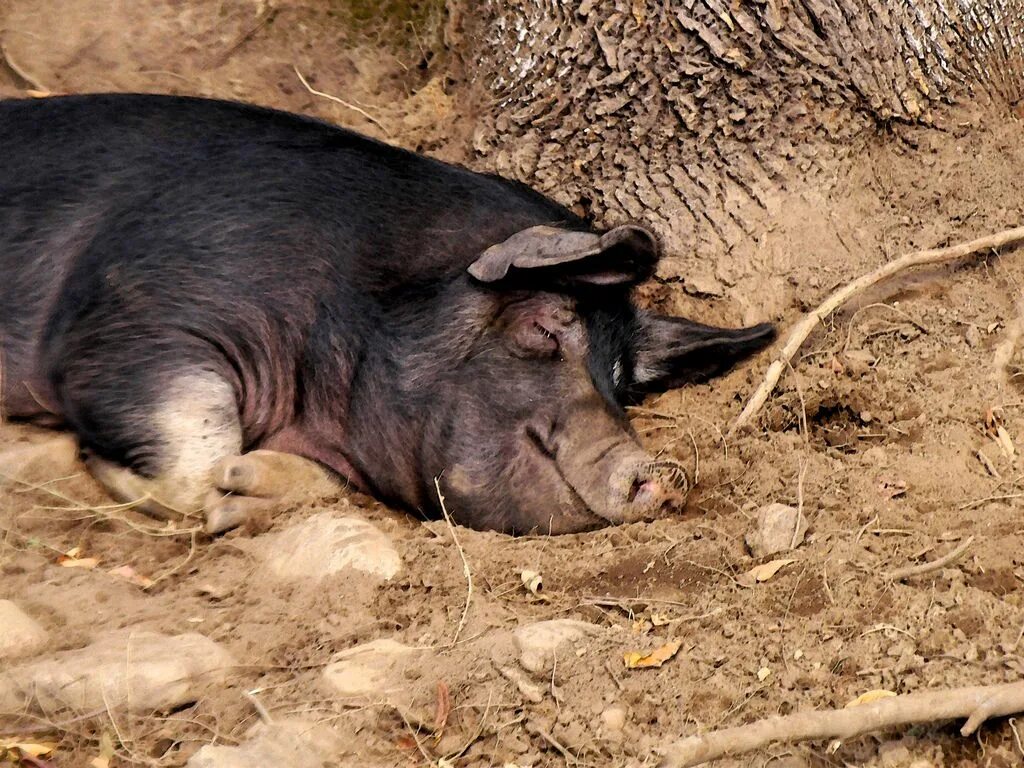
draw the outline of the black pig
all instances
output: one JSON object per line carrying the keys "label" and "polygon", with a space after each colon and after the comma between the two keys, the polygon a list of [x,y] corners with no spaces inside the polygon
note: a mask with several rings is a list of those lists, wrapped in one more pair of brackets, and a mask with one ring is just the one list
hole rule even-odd
{"label": "black pig", "polygon": [[274,501],[276,471],[308,483],[308,460],[382,499],[427,514],[439,513],[436,477],[455,519],[469,526],[512,532],[566,532],[650,517],[678,498],[685,480],[677,466],[653,460],[637,443],[623,411],[629,399],[721,373],[774,338],[770,325],[728,330],[637,310],[630,289],[653,274],[659,247],[649,231],[634,225],[597,233],[587,221],[522,184],[444,164],[314,120],[237,103],[152,95],[93,95],[0,102],[0,358],[3,405],[11,418],[57,419],[76,432],[91,471],[112,494],[156,514],[205,512],[210,530],[224,529]]}

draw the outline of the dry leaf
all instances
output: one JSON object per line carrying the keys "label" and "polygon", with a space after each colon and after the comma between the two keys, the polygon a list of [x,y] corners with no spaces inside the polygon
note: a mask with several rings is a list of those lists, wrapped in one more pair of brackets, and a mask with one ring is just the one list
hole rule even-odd
{"label": "dry leaf", "polygon": [[446,683],[442,681],[438,681],[437,686],[437,694],[433,733],[435,743],[439,742],[443,734],[451,709],[451,701],[450,690]]}
{"label": "dry leaf", "polygon": [[659,667],[676,655],[682,645],[679,641],[672,641],[648,653],[636,652],[628,652],[624,654],[625,667],[631,669]]}
{"label": "dry leaf", "polygon": [[[55,743],[20,741],[15,738],[10,739],[0,739],[0,750],[16,750],[23,754],[34,758],[38,758],[46,756],[52,753],[56,747]],[[21,755],[15,755],[16,759]]]}
{"label": "dry leaf", "polygon": [[46,98],[52,96],[52,92],[48,90],[27,89],[23,92],[28,96],[32,98]]}
{"label": "dry leaf", "polygon": [[737,580],[743,586],[752,586],[756,583],[765,582],[774,577],[779,570],[785,566],[797,562],[793,559],[778,559],[756,566],[747,572],[739,576]]}
{"label": "dry leaf", "polygon": [[906,481],[895,477],[882,478],[878,485],[879,491],[888,498],[893,499],[905,495],[908,489],[908,485]]}
{"label": "dry leaf", "polygon": [[137,573],[130,565],[125,565],[107,571],[109,574],[121,577],[138,586],[145,589],[151,586],[155,583],[152,579]]}
{"label": "dry leaf", "polygon": [[847,708],[853,707],[874,702],[882,699],[896,696],[896,693],[888,690],[880,689],[876,689],[865,692],[849,702],[844,706]]}
{"label": "dry leaf", "polygon": [[65,552],[65,554],[58,558],[57,562],[61,567],[74,568],[92,569],[96,567],[99,562],[97,558],[89,557],[83,558],[79,556],[81,553],[81,548],[77,546]]}
{"label": "dry leaf", "polygon": [[671,619],[667,616],[662,614],[656,613],[651,613],[650,618],[651,623],[654,627],[658,627],[666,625],[670,623]]}
{"label": "dry leaf", "polygon": [[417,749],[417,743],[414,738],[408,735],[400,735],[395,741],[395,746],[398,750],[409,751]]}
{"label": "dry leaf", "polygon": [[1013,459],[1015,452],[1015,446],[1009,434],[1002,425],[998,425],[995,431],[995,435],[994,439],[1008,459]]}
{"label": "dry leaf", "polygon": [[757,677],[760,682],[764,682],[766,679],[772,675],[772,669],[765,667],[761,667],[757,673]]}

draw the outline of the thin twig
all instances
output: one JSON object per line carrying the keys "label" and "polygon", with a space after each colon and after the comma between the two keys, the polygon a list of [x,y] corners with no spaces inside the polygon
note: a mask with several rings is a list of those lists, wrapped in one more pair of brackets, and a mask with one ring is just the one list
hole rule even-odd
{"label": "thin twig", "polygon": [[918,251],[907,254],[837,289],[817,307],[802,318],[793,328],[784,346],[775,360],[771,363],[764,379],[753,394],[727,434],[734,435],[749,424],[761,409],[778,384],[783,371],[815,328],[829,315],[850,299],[870,287],[909,268],[952,261],[961,258],[987,252],[1024,241],[1024,227],[1017,227],[951,247]]}
{"label": "thin twig", "polygon": [[577,758],[551,734],[542,728],[538,728],[537,732],[548,744],[555,748],[570,765],[579,762]]}
{"label": "thin twig", "polygon": [[932,561],[923,564],[901,568],[887,574],[887,579],[895,581],[922,575],[942,568],[959,559],[967,550],[973,542],[975,537],[971,535],[957,547],[944,556]]}
{"label": "thin twig", "polygon": [[44,86],[40,81],[32,76],[21,66],[13,60],[2,38],[0,38],[0,63],[5,64],[7,68],[11,71],[20,82],[16,84],[24,90],[32,90],[42,93],[48,93],[49,89]]}
{"label": "thin twig", "polygon": [[457,628],[449,647],[454,647],[465,625],[473,594],[473,580],[470,567],[464,551],[455,532],[454,525],[445,504],[445,499],[440,489],[439,476],[434,478],[435,488],[442,512],[453,541],[463,562],[463,570],[467,583],[467,592],[465,605]]}
{"label": "thin twig", "polygon": [[766,746],[774,742],[794,742],[812,740],[847,739],[896,726],[968,717],[967,721],[961,729],[961,736],[971,736],[986,719],[1024,711],[1024,681],[1007,684],[928,691],[890,697],[844,709],[801,712],[786,716],[776,716],[745,725],[689,737],[676,742],[665,749],[658,768],[685,768],[721,757],[743,754]]}
{"label": "thin twig", "polygon": [[274,720],[262,702],[261,703],[255,695],[263,689],[254,689],[254,690],[242,692],[244,696],[251,704],[263,723],[267,725],[272,725]]}
{"label": "thin twig", "polygon": [[332,101],[363,116],[372,123],[378,126],[389,138],[391,135],[390,131],[377,119],[363,109],[334,95],[314,89],[303,76],[296,66],[292,67],[304,87],[312,94]]}

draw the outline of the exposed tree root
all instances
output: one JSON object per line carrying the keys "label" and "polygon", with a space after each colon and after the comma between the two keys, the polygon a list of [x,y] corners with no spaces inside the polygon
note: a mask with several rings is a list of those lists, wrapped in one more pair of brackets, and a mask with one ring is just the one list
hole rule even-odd
{"label": "exposed tree root", "polygon": [[887,574],[887,578],[893,581],[897,581],[922,575],[938,570],[954,562],[964,555],[974,541],[973,535],[944,556],[933,561],[914,566],[910,566],[895,570]]}
{"label": "exposed tree root", "polygon": [[785,716],[776,716],[745,725],[690,737],[674,743],[665,750],[658,768],[684,768],[721,757],[738,755],[764,747],[773,742],[788,742],[833,739],[848,739],[891,727],[966,717],[967,721],[961,729],[962,736],[971,736],[986,719],[1024,711],[1024,682],[931,691],[889,697],[845,709],[803,712]]}
{"label": "exposed tree root", "polygon": [[784,370],[819,323],[853,297],[876,284],[912,267],[943,263],[1024,242],[1024,227],[1018,227],[957,245],[944,248],[923,250],[907,254],[837,289],[816,308],[803,317],[792,330],[785,345],[766,373],[765,379],[750,398],[743,410],[730,428],[727,436],[732,436],[750,424],[776,387]]}

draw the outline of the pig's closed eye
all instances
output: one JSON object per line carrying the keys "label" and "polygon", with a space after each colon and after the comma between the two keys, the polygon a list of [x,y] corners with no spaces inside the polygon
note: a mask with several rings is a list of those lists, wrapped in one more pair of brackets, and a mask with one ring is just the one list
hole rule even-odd
{"label": "pig's closed eye", "polygon": [[524,319],[524,321],[516,324],[511,330],[510,336],[511,346],[514,354],[521,357],[542,358],[553,358],[558,356],[560,344],[557,335],[536,320]]}

